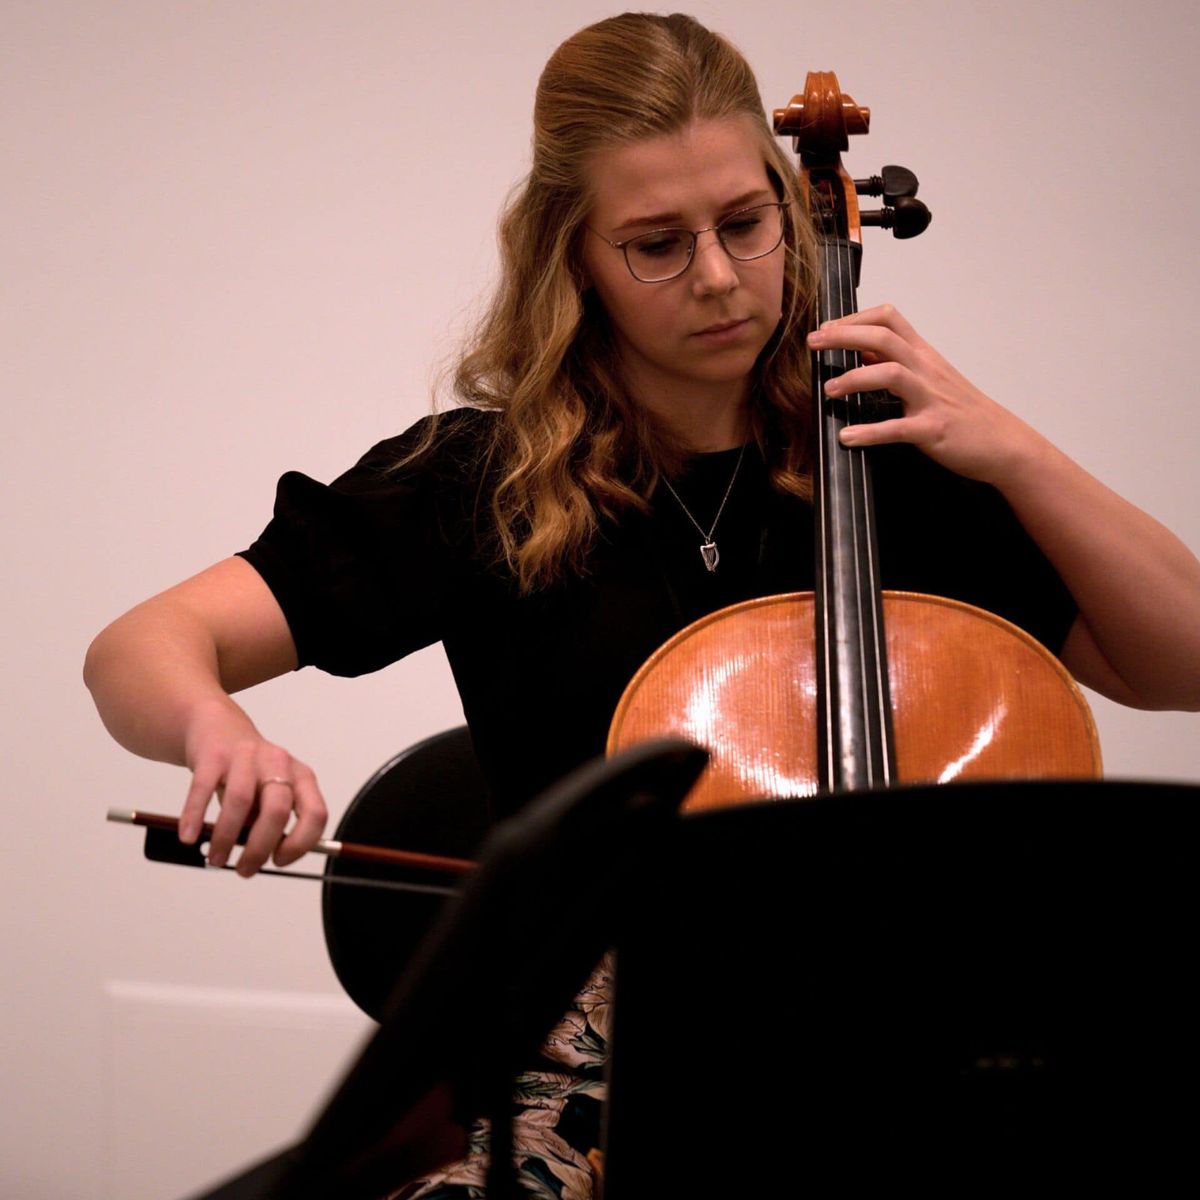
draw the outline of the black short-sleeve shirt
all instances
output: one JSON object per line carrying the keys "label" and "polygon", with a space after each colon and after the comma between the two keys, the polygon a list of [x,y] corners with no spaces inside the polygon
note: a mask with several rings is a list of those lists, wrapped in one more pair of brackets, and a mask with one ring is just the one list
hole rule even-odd
{"label": "black short-sleeve shirt", "polygon": [[[699,555],[700,535],[683,511],[684,504],[707,530],[739,461],[739,450],[699,455],[674,483],[678,499],[660,485],[649,511],[603,526],[585,577],[572,576],[545,590],[523,596],[486,547],[487,480],[481,453],[493,415],[465,408],[443,416],[444,428],[430,453],[398,472],[392,468],[422,434],[423,423],[373,448],[357,465],[327,486],[293,471],[279,481],[274,518],[244,556],[263,577],[284,610],[301,662],[340,675],[366,674],[433,642],[443,642],[498,812],[509,811],[577,764],[602,752],[609,721],[624,687],[649,654],[687,623],[720,607],[750,598],[813,588],[812,507],[771,487],[758,449],[747,447],[716,531],[721,563],[711,574]],[[993,488],[954,476],[908,446],[890,446],[872,452],[883,586],[959,599],[1006,617],[1057,653],[1076,614],[1068,590]]]}

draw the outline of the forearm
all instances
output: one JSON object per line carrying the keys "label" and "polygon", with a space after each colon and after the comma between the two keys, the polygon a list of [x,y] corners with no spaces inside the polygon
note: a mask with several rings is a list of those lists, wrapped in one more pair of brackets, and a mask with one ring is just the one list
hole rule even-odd
{"label": "forearm", "polygon": [[105,727],[122,746],[143,757],[184,765],[187,761],[187,733],[199,713],[223,711],[229,723],[243,722],[248,733],[254,733],[254,726],[241,708],[229,697],[222,682],[218,650],[210,631],[181,607],[153,600],[124,615],[99,634],[87,652],[83,675]]}
{"label": "forearm", "polygon": [[[1091,641],[1122,687],[1106,687],[1105,671],[1079,671],[1081,681],[1124,702],[1148,708],[1200,709],[1200,563],[1181,541],[1157,521],[1110,490],[1046,440],[1036,436],[998,485],[1019,520],[1055,567],[1075,599]],[[1071,668],[1087,663],[1089,658],[1078,656]]]}

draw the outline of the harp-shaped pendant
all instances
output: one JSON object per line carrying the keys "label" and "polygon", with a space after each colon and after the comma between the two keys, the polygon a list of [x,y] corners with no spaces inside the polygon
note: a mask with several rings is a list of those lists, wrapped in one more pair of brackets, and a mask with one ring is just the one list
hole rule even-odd
{"label": "harp-shaped pendant", "polygon": [[719,551],[715,541],[709,541],[704,543],[700,547],[700,552],[706,569],[710,572],[714,572],[719,562]]}

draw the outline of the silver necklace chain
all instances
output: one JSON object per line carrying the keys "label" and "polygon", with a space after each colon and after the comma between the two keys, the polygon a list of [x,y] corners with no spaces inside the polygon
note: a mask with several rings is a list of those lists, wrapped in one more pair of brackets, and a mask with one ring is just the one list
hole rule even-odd
{"label": "silver necklace chain", "polygon": [[716,570],[720,557],[714,534],[731,493],[742,463],[746,448],[743,444],[727,487],[711,526],[706,532],[684,503],[664,474],[662,481],[685,515],[700,534],[703,540],[699,550],[706,569],[711,573]]}

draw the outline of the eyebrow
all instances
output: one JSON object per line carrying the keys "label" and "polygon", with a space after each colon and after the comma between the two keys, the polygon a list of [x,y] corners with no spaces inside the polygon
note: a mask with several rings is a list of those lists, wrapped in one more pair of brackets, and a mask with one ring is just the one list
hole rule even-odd
{"label": "eyebrow", "polygon": [[[642,226],[660,228],[683,221],[683,214],[677,210],[641,216],[627,220],[613,227],[611,232],[616,233],[626,229]],[[728,213],[749,205],[753,202],[767,196],[774,197],[774,193],[767,187],[752,190],[735,197],[722,206],[722,211]]]}

